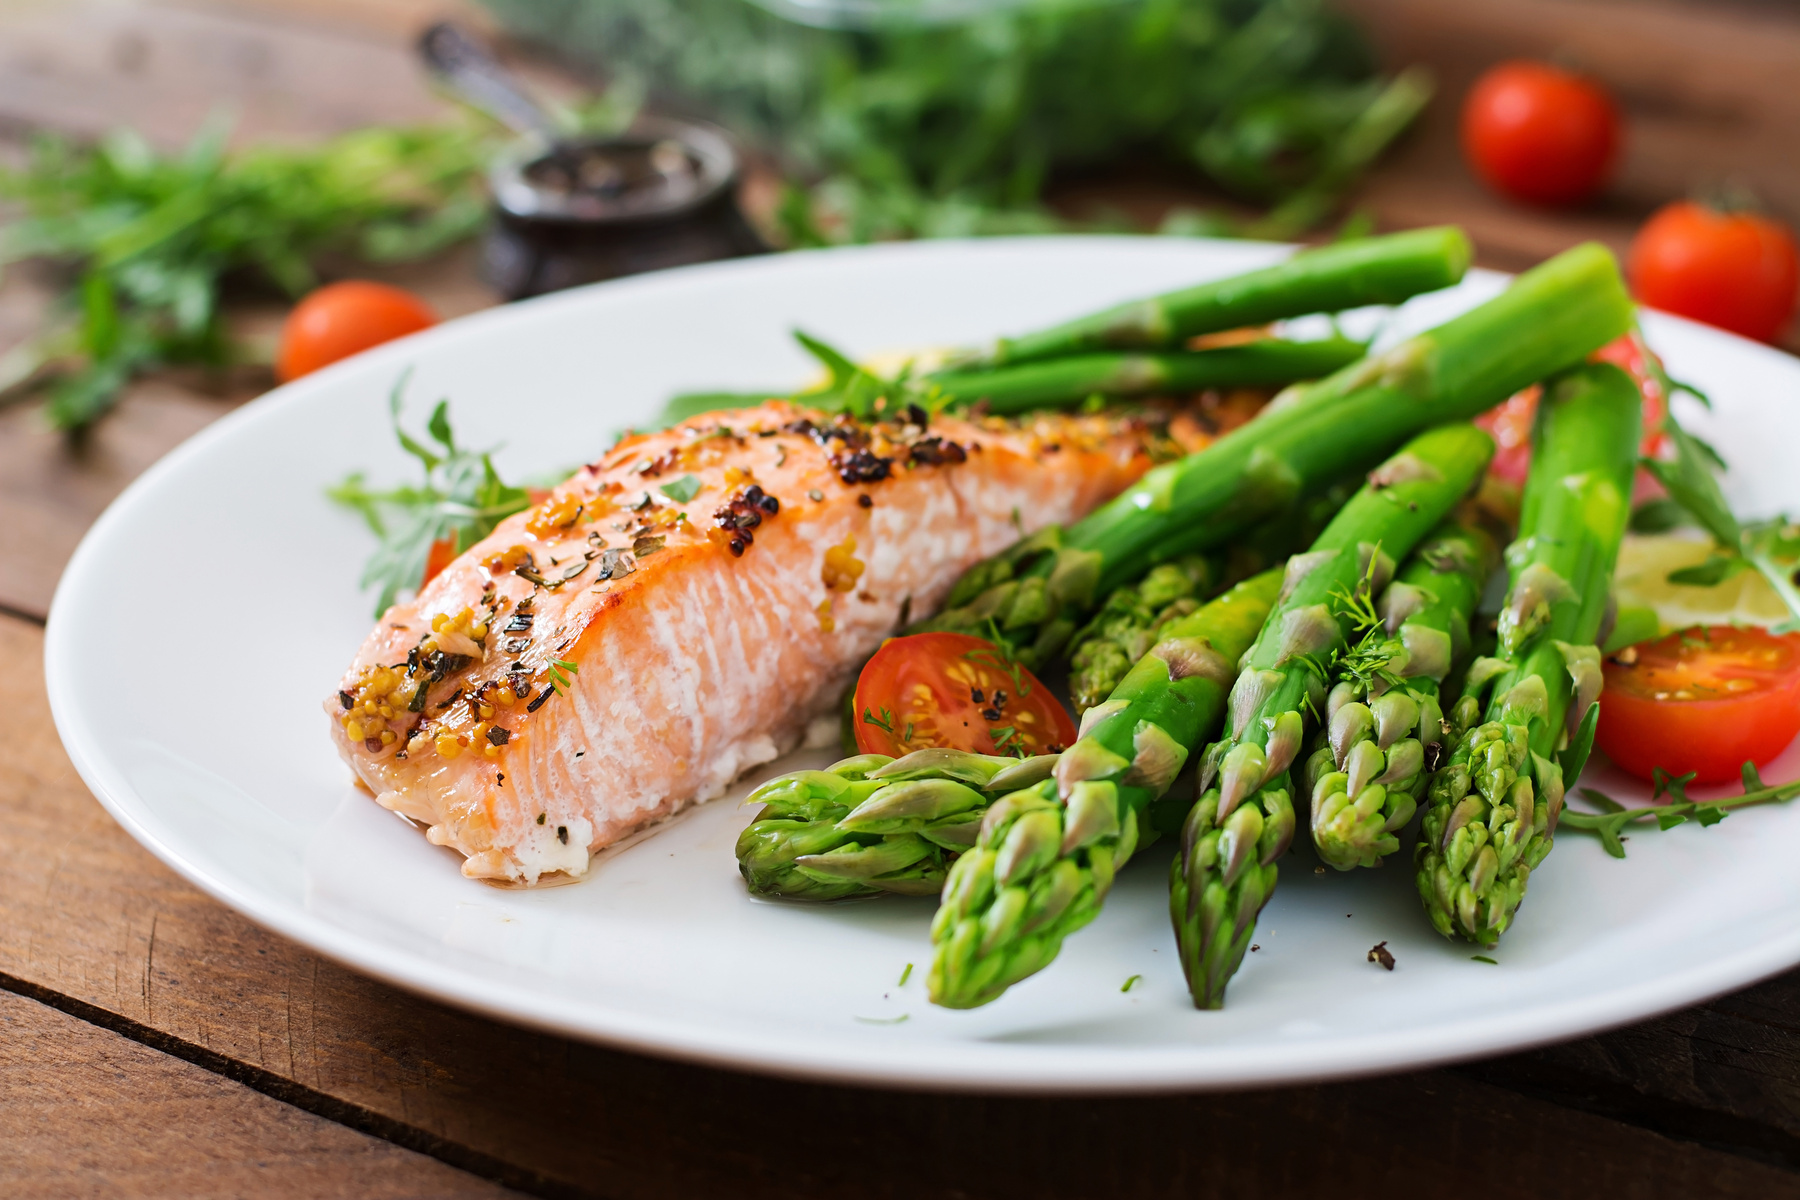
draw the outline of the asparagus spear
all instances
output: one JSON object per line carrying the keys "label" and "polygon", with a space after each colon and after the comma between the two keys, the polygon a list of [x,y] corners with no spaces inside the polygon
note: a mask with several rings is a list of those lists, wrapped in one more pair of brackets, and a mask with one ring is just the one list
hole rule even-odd
{"label": "asparagus spear", "polygon": [[980,755],[957,750],[928,749],[895,759],[873,754],[855,755],[821,771],[794,772],[763,784],[745,802],[764,806],[738,838],[736,851],[742,873],[752,894],[818,900],[829,900],[886,893],[935,894],[942,889],[947,861],[972,844],[982,815],[993,796],[1047,779],[1056,756],[1045,755],[1022,759]]}
{"label": "asparagus spear", "polygon": [[1069,689],[1078,715],[1105,700],[1135,663],[1153,645],[1164,625],[1195,610],[1201,602],[1237,581],[1285,561],[1289,554],[1309,545],[1355,490],[1342,480],[1247,534],[1244,539],[1202,554],[1187,555],[1152,568],[1140,583],[1115,589],[1092,620],[1071,639]]}
{"label": "asparagus spear", "polygon": [[1607,604],[1611,575],[1626,524],[1641,427],[1640,394],[1627,374],[1608,364],[1593,364],[1574,369],[1547,385],[1534,432],[1533,458],[1524,493],[1519,537],[1506,552],[1511,585],[1499,619],[1497,655],[1473,662],[1452,719],[1459,732],[1448,760],[1433,776],[1415,857],[1416,881],[1428,916],[1440,933],[1491,946],[1509,928],[1531,873],[1550,851],[1566,784],[1577,779],[1591,745],[1602,675],[1596,640]]}
{"label": "asparagus spear", "polygon": [[1326,707],[1326,723],[1305,772],[1313,841],[1322,860],[1339,869],[1375,866],[1400,847],[1396,833],[1412,819],[1430,769],[1440,765],[1446,753],[1438,689],[1454,660],[1468,651],[1470,619],[1499,558],[1494,539],[1479,528],[1453,519],[1444,523],[1411,555],[1375,606],[1363,613],[1364,634],[1336,665]]}
{"label": "asparagus spear", "polygon": [[1364,356],[1368,346],[1345,337],[1302,342],[1268,338],[1242,344],[1190,352],[1083,354],[988,370],[939,374],[932,379],[955,402],[984,402],[989,413],[1012,414],[1038,408],[1073,405],[1093,395],[1124,396],[1191,393],[1210,388],[1279,385],[1325,376]]}
{"label": "asparagus spear", "polygon": [[1071,642],[1069,690],[1077,716],[1105,700],[1138,660],[1159,640],[1160,631],[1171,622],[1191,614],[1226,581],[1219,556],[1195,554],[1155,566],[1140,583],[1116,589],[1086,627]]}
{"label": "asparagus spear", "polygon": [[1446,226],[1353,241],[1300,252],[1281,264],[1110,308],[1046,330],[998,340],[988,351],[964,355],[941,374],[997,367],[1105,350],[1175,348],[1198,335],[1320,312],[1333,312],[1373,304],[1389,304],[1458,283],[1471,261],[1472,250],[1465,234],[1458,228]]}
{"label": "asparagus spear", "polygon": [[1289,390],[1256,418],[1193,455],[1153,469],[1129,490],[1067,529],[1051,526],[967,572],[951,592],[944,611],[915,627],[982,634],[996,627],[1025,665],[1035,669],[1057,653],[1097,604],[1117,587],[1143,576],[1154,563],[1226,543],[1254,524],[1333,480],[1372,467],[1404,439],[1436,423],[1470,418],[1519,389],[1578,361],[1631,326],[1634,311],[1610,253],[1596,244],[1575,248],[1522,275],[1500,296],[1430,331],[1362,360],[1315,384]]}
{"label": "asparagus spear", "polygon": [[952,865],[932,931],[935,948],[927,985],[933,1002],[960,1009],[985,1004],[1053,959],[1063,939],[1096,916],[1117,870],[1137,844],[1146,807],[1170,786],[1192,748],[1221,719],[1232,666],[1260,629],[1282,582],[1279,570],[1252,577],[1164,630],[1164,638],[1136,664],[1106,703],[1087,712],[1081,739],[1058,759],[1054,778],[998,798],[982,818],[974,846]]}
{"label": "asparagus spear", "polygon": [[1333,658],[1343,650],[1354,608],[1365,606],[1393,572],[1394,556],[1405,556],[1479,479],[1493,453],[1492,439],[1471,425],[1458,424],[1422,433],[1378,470],[1304,555],[1290,559],[1281,599],[1251,649],[1230,695],[1230,728],[1201,761],[1200,798],[1188,814],[1171,868],[1170,911],[1183,967],[1196,1008],[1218,1008],[1250,942],[1256,919],[1277,881],[1276,859],[1287,849],[1295,826],[1289,770],[1302,745],[1305,712],[1320,712]]}

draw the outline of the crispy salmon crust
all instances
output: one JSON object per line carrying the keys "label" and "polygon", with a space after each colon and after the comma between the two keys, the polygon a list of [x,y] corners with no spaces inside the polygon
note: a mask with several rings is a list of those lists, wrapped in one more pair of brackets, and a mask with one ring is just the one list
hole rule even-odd
{"label": "crispy salmon crust", "polygon": [[462,555],[412,599],[392,606],[366,640],[326,707],[339,753],[385,807],[425,826],[429,841],[461,852],[467,877],[531,885],[553,872],[582,876],[593,853],[694,802],[719,796],[741,773],[795,748],[809,732],[834,734],[833,706],[857,667],[905,620],[934,612],[964,570],[1043,526],[1077,519],[1130,484],[1157,459],[1195,447],[1171,442],[1166,423],[1141,417],[1045,415],[1019,422],[930,418],[915,408],[896,420],[866,425],[774,402],[690,420],[665,431],[629,438]]}

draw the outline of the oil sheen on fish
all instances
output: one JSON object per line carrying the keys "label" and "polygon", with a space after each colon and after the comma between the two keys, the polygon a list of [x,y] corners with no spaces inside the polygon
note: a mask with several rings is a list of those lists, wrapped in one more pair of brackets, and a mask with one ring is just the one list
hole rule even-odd
{"label": "oil sheen on fish", "polygon": [[416,596],[387,611],[326,703],[339,753],[384,806],[424,826],[429,841],[461,852],[467,877],[527,886],[556,873],[584,875],[592,853],[694,802],[719,796],[738,775],[834,728],[833,706],[856,668],[906,619],[934,612],[964,569],[1045,525],[1073,521],[1127,486],[1156,461],[1195,448],[1205,435],[1185,416],[1043,415],[1023,420],[929,418],[916,408],[885,422],[856,422],[774,402],[690,420],[666,431],[629,438],[459,557]]}

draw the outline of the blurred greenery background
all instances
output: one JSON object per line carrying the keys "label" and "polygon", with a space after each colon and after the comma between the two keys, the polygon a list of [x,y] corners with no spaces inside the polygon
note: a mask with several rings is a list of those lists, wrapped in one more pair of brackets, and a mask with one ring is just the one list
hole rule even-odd
{"label": "blurred greenery background", "polygon": [[1356,23],[1318,0],[944,0],[838,0],[806,5],[787,0],[483,0],[509,32],[600,70],[614,93],[648,97],[659,106],[710,117],[779,163],[794,185],[779,210],[779,236],[788,244],[1047,230],[1061,226],[1040,204],[1051,174],[1149,154],[1198,169],[1233,196],[1273,211],[1251,226],[1216,214],[1186,222],[1183,231],[1293,236],[1323,219],[1337,194],[1415,117],[1431,90],[1421,72],[1382,80]]}

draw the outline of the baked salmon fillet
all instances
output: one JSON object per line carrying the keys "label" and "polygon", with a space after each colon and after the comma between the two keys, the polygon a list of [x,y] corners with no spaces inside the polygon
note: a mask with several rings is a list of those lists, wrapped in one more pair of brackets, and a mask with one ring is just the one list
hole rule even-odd
{"label": "baked salmon fillet", "polygon": [[1206,436],[1186,417],[1105,415],[959,420],[910,409],[891,420],[861,423],[774,401],[760,407],[706,415],[654,434],[630,437],[464,553],[411,600],[393,605],[364,643],[326,707],[341,756],[383,806],[423,826],[430,842],[461,852],[467,877],[530,886],[551,875],[583,876],[593,853],[695,802],[719,796],[736,777],[814,737],[835,738],[835,703],[857,669],[904,621],[933,613],[965,569],[1047,524],[1071,522],[1123,489],[1157,461],[1198,447]]}

